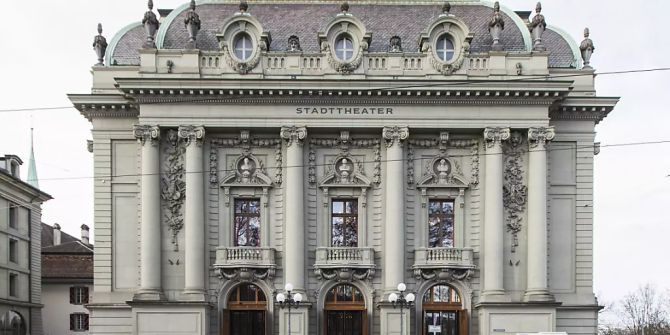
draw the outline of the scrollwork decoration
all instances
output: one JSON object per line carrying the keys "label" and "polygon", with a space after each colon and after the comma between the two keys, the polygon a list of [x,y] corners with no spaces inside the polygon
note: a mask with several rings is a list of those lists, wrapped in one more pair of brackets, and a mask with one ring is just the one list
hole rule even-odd
{"label": "scrollwork decoration", "polygon": [[178,140],[178,135],[176,130],[168,130],[166,140],[163,145],[165,157],[161,179],[161,197],[163,201],[163,217],[172,236],[172,242],[175,251],[179,251],[178,238],[178,234],[183,227],[184,220],[183,213],[183,206],[185,198],[184,161],[185,143]]}
{"label": "scrollwork decoration", "polygon": [[505,156],[503,196],[503,202],[506,214],[506,229],[512,235],[511,252],[514,253],[519,244],[518,235],[522,228],[522,215],[525,209],[527,198],[527,187],[524,183],[523,156],[524,150],[522,145],[523,139],[520,133],[513,133],[508,143],[503,147]]}

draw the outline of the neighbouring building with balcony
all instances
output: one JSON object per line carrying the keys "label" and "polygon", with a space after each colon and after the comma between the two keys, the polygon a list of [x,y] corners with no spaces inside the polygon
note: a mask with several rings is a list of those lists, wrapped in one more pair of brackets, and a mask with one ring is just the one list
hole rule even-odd
{"label": "neighbouring building with balcony", "polygon": [[0,334],[24,335],[28,334],[41,335],[43,330],[42,325],[42,302],[40,257],[41,241],[41,204],[53,198],[37,188],[34,160],[31,159],[31,169],[27,181],[22,180],[20,176],[20,167],[23,163],[19,157],[14,155],[6,155],[0,158]]}
{"label": "neighbouring building with balcony", "polygon": [[[108,42],[100,33],[93,39],[99,62],[92,69],[92,93],[69,95],[73,104],[92,124],[95,183],[95,224],[94,289],[90,303],[90,334],[426,334],[508,334],[541,332],[596,333],[598,305],[593,292],[593,162],[597,149],[594,128],[616,105],[618,98],[597,97],[594,87],[595,71],[589,66],[593,45],[587,34],[580,45],[556,27],[547,26],[539,4],[534,15],[482,1],[422,2],[352,1],[348,3],[276,0],[249,4],[218,1],[185,4],[157,18],[151,2],[142,22],[129,25]],[[303,297],[299,305],[274,303],[288,282]],[[411,307],[389,303],[401,282],[416,298]]]}

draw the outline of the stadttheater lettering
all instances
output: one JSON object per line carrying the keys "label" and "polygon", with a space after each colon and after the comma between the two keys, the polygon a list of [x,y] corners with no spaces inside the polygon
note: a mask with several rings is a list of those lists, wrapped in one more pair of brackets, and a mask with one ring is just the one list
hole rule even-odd
{"label": "stadttheater lettering", "polygon": [[394,110],[390,107],[297,107],[296,110],[296,114],[301,115],[371,115],[369,116],[378,115],[393,115]]}

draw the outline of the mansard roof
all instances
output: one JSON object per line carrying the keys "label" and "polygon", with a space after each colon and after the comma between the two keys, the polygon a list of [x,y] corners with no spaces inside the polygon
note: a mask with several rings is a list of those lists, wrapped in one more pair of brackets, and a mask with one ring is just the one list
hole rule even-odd
{"label": "mansard roof", "polygon": [[[373,37],[367,52],[386,52],[390,38],[395,35],[401,36],[404,52],[417,52],[419,47],[419,36],[442,12],[442,3],[377,3],[372,4],[352,3],[349,12],[363,22]],[[295,35],[299,37],[304,53],[319,53],[320,49],[317,33],[323,30],[330,20],[340,12],[339,5],[332,3],[299,3],[278,2],[250,4],[249,11],[273,36],[269,51],[286,51],[288,36]],[[198,3],[197,9],[202,25],[197,41],[197,48],[203,50],[219,50],[219,44],[216,37],[226,21],[239,11],[237,3],[214,1]],[[492,14],[492,4],[484,2],[456,3],[452,6],[451,13],[465,22],[474,34],[470,51],[474,53],[491,51],[492,39],[487,27]],[[108,64],[139,65],[139,51],[145,39],[144,30],[140,23],[135,23],[121,30],[114,38],[108,50]],[[579,54],[576,43],[558,28],[548,27],[543,39],[549,53],[549,67],[564,68],[576,67]],[[173,11],[164,19],[156,37],[158,49],[188,49],[189,36],[183,24],[189,5],[184,4]],[[506,23],[500,39],[506,52],[530,52],[532,43],[529,31],[524,20],[516,13],[503,7],[501,12]]]}

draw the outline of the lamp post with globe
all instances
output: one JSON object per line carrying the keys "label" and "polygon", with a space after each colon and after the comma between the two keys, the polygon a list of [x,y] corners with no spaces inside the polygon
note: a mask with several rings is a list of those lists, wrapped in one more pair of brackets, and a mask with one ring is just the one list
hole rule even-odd
{"label": "lamp post with globe", "polygon": [[415,300],[415,296],[413,293],[403,294],[406,290],[406,286],[404,283],[400,283],[397,287],[399,294],[393,293],[389,294],[388,301],[392,304],[394,308],[398,305],[400,306],[400,334],[403,335],[403,310],[406,306],[409,310],[413,304]]}
{"label": "lamp post with globe", "polygon": [[278,293],[276,296],[276,300],[281,308],[288,308],[288,334],[291,334],[291,307],[293,306],[298,307],[302,301],[303,297],[301,293],[292,294],[293,289],[293,285],[290,283],[286,283],[285,288],[286,294],[282,293]]}

